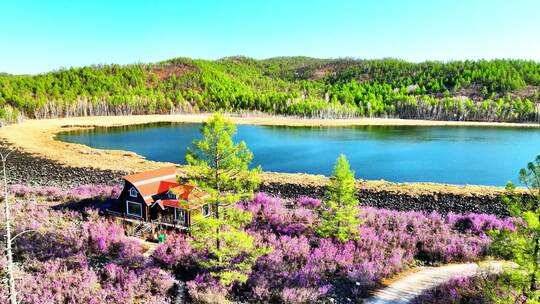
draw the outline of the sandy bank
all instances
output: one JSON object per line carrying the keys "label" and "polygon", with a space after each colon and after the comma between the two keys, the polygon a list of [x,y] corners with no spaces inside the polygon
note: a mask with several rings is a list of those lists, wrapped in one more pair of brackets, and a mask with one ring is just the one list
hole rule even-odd
{"label": "sandy bank", "polygon": [[[61,142],[53,139],[58,132],[84,128],[121,126],[150,123],[165,122],[188,122],[195,123],[204,121],[209,117],[208,113],[199,115],[156,115],[101,117],[86,117],[40,120],[28,120],[22,123],[0,128],[0,137],[17,147],[36,156],[47,158],[68,166],[120,171],[135,172],[163,166],[165,163],[150,161],[132,152],[127,151],[94,149],[84,145]],[[540,125],[534,124],[432,121],[391,119],[344,119],[340,120],[312,119],[302,119],[287,117],[268,117],[231,117],[235,123],[242,124],[268,125],[307,126],[398,125],[403,126],[475,126],[498,127],[540,127]],[[459,194],[483,194],[498,195],[503,191],[500,187],[460,186],[426,183],[392,183],[381,181],[362,181],[359,185],[365,189],[418,193],[449,192]],[[325,184],[327,179],[323,176],[299,174],[264,173],[264,181],[285,181],[289,183],[300,183],[306,186]]]}

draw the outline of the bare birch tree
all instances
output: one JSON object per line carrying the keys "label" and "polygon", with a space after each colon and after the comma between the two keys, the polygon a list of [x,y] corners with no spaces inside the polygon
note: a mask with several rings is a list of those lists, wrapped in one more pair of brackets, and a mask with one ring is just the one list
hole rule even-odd
{"label": "bare birch tree", "polygon": [[5,239],[6,243],[7,268],[8,276],[9,296],[9,300],[10,304],[17,304],[16,290],[15,286],[14,269],[12,250],[12,243],[14,238],[11,237],[11,221],[9,201],[9,197],[7,179],[6,163],[9,156],[14,150],[11,150],[5,154],[0,152],[0,161],[2,162],[2,166],[4,189],[4,194],[3,201],[4,199],[5,217],[6,235]]}

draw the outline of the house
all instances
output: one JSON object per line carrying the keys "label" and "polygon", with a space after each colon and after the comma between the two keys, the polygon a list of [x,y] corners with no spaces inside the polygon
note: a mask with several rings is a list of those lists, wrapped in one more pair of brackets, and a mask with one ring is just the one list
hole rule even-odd
{"label": "house", "polygon": [[119,197],[117,205],[110,211],[123,217],[150,222],[156,222],[176,225],[187,227],[191,226],[193,217],[197,215],[210,216],[210,207],[208,203],[210,195],[193,185],[182,184],[177,181],[176,176],[176,166],[170,166],[154,170],[148,171],[122,177],[124,180],[124,187]]}

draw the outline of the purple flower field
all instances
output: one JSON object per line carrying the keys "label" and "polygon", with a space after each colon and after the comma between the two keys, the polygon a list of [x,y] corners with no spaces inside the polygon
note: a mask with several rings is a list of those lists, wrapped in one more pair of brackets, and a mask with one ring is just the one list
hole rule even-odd
{"label": "purple flower field", "polygon": [[[218,283],[207,276],[199,274],[195,279],[199,284],[188,284],[193,297],[202,299],[225,297],[225,293],[265,302],[300,303],[310,303],[327,297],[350,298],[363,296],[377,285],[380,279],[388,277],[417,262],[436,263],[475,261],[483,258],[491,240],[485,233],[491,229],[514,229],[512,219],[502,219],[489,215],[472,214],[464,215],[450,214],[444,217],[436,213],[402,212],[369,208],[361,208],[363,221],[360,227],[360,239],[342,244],[332,240],[315,236],[313,228],[319,220],[317,209],[321,204],[312,198],[308,204],[305,198],[297,199],[295,208],[287,208],[280,199],[260,193],[251,201],[237,206],[253,214],[253,221],[248,229],[260,245],[272,248],[272,252],[259,258],[241,295],[235,289],[227,291],[223,287],[210,289],[212,294],[206,294],[198,285],[203,284],[215,287]],[[180,236],[170,240],[159,248],[154,256],[161,262],[174,269],[197,268],[189,262],[194,254],[187,239]]]}
{"label": "purple flower field", "polygon": [[34,196],[45,198],[52,201],[67,200],[80,200],[92,198],[106,199],[107,198],[117,198],[122,190],[122,185],[116,185],[112,186],[106,185],[85,185],[66,190],[56,187],[32,187],[20,184],[10,185],[9,190],[14,196],[28,198]]}
{"label": "purple flower field", "polygon": [[[88,210],[82,213],[66,210],[53,210],[37,201],[36,196],[49,200],[78,200],[88,198],[108,198],[119,193],[118,187],[96,186],[81,187],[66,191],[50,188],[34,188],[15,186],[10,189],[18,197],[12,207],[16,233],[28,229],[36,230],[18,237],[15,246],[19,295],[23,303],[164,303],[173,302],[175,280],[185,281],[189,297],[196,303],[222,303],[234,299],[249,302],[305,303],[322,302],[329,298],[340,300],[364,296],[382,280],[418,263],[431,264],[479,260],[484,257],[492,239],[485,233],[492,229],[514,229],[513,219],[501,219],[491,215],[473,214],[462,215],[395,211],[361,207],[360,239],[343,243],[315,236],[314,229],[319,222],[320,200],[303,197],[289,204],[261,192],[248,202],[239,203],[236,207],[250,212],[254,218],[247,228],[257,245],[271,248],[271,252],[258,259],[245,284],[225,287],[195,262],[208,256],[206,251],[191,248],[189,236],[169,233],[164,244],[159,245],[150,257],[144,256],[140,243],[126,236],[123,227],[99,216],[96,211]],[[5,255],[1,253],[0,270],[5,268]],[[1,288],[0,298],[7,292]]]}

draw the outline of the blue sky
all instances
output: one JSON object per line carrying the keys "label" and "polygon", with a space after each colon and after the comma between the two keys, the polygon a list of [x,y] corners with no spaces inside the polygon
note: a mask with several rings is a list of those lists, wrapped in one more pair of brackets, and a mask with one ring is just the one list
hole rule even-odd
{"label": "blue sky", "polygon": [[86,1],[1,0],[0,8],[0,71],[18,74],[32,74],[67,67],[104,63],[121,63],[152,62],[178,57],[213,59],[234,55],[243,55],[256,58],[299,55],[329,58],[341,57],[372,58],[394,57],[411,61],[507,58],[516,58],[540,60],[540,0],[456,0],[450,1],[422,0],[380,0],[376,1],[346,0],[321,1],[251,0],[226,1],[214,0],[141,1],[133,0]]}

